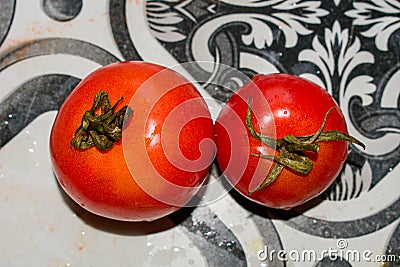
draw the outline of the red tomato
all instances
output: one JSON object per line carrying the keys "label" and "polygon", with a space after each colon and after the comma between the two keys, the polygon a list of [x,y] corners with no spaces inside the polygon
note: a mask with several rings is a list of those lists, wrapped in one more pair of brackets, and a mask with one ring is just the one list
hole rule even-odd
{"label": "red tomato", "polygon": [[[319,139],[311,144],[319,146],[318,152],[306,151],[286,152],[290,149],[267,145],[253,135],[246,124],[247,114],[250,114],[252,126],[256,133],[282,141],[282,138],[291,134],[297,137],[306,136],[313,136],[323,124],[325,116],[330,108],[335,108],[327,115],[321,136],[333,130],[347,134],[346,122],[338,106],[332,97],[324,90],[316,84],[296,76],[285,74],[277,74],[263,75],[255,75],[252,81],[240,88],[236,92],[226,104],[219,115],[215,124],[217,152],[217,160],[225,176],[240,193],[254,202],[270,207],[288,209],[301,204],[321,194],[334,180],[341,170],[348,153],[346,141],[323,141]],[[302,159],[307,156],[307,162],[312,164],[312,168],[306,173],[300,173],[285,165],[277,164],[271,157],[286,155],[290,159]],[[259,188],[263,182],[280,165],[282,169],[273,182]],[[249,109],[249,96],[252,101]]]}
{"label": "red tomato", "polygon": [[[67,98],[59,110],[53,125],[50,138],[50,150],[54,171],[60,184],[67,194],[84,208],[96,214],[113,219],[131,221],[151,221],[170,214],[184,205],[195,195],[208,173],[208,169],[213,158],[214,146],[203,144],[202,140],[213,140],[214,136],[213,122],[205,102],[195,87],[173,70],[149,63],[132,61],[112,64],[97,70],[84,79]],[[96,95],[100,91],[106,91],[110,102],[98,97],[98,107],[91,109]],[[97,141],[105,146],[102,150],[93,145]],[[134,112],[120,116],[123,109]],[[126,122],[121,124],[123,117],[129,118]],[[117,136],[122,130],[122,139]]]}

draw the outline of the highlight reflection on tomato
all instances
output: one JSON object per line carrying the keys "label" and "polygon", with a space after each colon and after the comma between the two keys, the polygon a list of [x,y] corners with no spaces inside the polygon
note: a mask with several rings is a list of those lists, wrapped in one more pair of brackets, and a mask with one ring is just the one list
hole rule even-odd
{"label": "highlight reflection on tomato", "polygon": [[[211,145],[201,145],[202,141],[214,139],[213,123],[206,104],[197,89],[184,78],[173,70],[150,63],[130,61],[112,64],[96,70],[82,81],[67,98],[59,110],[52,128],[50,140],[50,150],[54,171],[60,184],[67,194],[84,208],[96,214],[113,219],[131,221],[151,221],[167,215],[177,210],[191,199],[203,182],[208,173],[209,166],[212,161],[214,149]],[[180,108],[186,106],[185,102],[190,103],[190,109]],[[136,160],[131,164],[126,160]],[[170,190],[169,185],[173,185],[174,190]],[[134,177],[139,174],[147,177]],[[184,165],[179,165],[183,158]],[[142,184],[150,181],[151,185]],[[147,90],[142,90],[143,85]]]}
{"label": "highlight reflection on tomato", "polygon": [[[250,82],[238,89],[228,101],[220,113],[215,124],[217,152],[217,160],[225,176],[235,188],[242,195],[255,202],[269,207],[287,209],[297,206],[317,196],[327,189],[340,172],[348,153],[348,141],[364,146],[360,142],[347,134],[346,123],[338,105],[335,101],[324,89],[309,81],[293,75],[283,74],[274,74],[266,75],[258,74]],[[232,150],[238,146],[243,146],[241,150],[232,154]],[[242,170],[238,170],[238,165],[244,166]]]}

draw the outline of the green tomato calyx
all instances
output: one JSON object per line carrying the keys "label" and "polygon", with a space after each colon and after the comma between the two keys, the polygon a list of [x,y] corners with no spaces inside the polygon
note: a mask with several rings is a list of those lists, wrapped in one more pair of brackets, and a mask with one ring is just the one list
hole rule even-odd
{"label": "green tomato calyx", "polygon": [[[100,91],[95,95],[93,104],[90,110],[87,110],[84,114],[82,118],[81,124],[74,133],[70,142],[71,146],[77,149],[84,150],[94,146],[98,148],[101,151],[105,151],[113,147],[114,143],[120,141],[122,137],[122,130],[124,122],[129,119],[133,112],[133,110],[128,106],[122,107],[119,111],[115,112],[115,107],[123,100],[123,96],[112,106],[109,99],[108,93],[104,91]],[[100,109],[100,114],[97,114],[98,109]]]}
{"label": "green tomato calyx", "polygon": [[252,99],[249,94],[248,101],[248,108],[246,114],[246,126],[250,134],[265,145],[277,151],[274,155],[268,155],[253,153],[249,153],[253,156],[273,161],[273,165],[267,176],[260,185],[248,192],[249,195],[261,189],[275,181],[285,167],[290,169],[300,174],[307,175],[312,170],[313,164],[310,158],[303,153],[306,151],[318,153],[320,145],[317,143],[332,141],[347,141],[359,145],[365,150],[365,145],[360,141],[348,134],[336,130],[324,131],[323,132],[329,113],[336,108],[332,107],[326,112],[322,123],[318,130],[314,134],[305,136],[295,136],[292,134],[287,135],[280,139],[276,139],[256,131],[253,126],[252,119]]}

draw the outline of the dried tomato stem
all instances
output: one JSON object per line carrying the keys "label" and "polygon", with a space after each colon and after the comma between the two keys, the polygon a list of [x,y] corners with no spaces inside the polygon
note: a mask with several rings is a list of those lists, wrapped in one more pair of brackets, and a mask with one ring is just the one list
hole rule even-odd
{"label": "dried tomato stem", "polygon": [[[123,96],[112,106],[110,102],[108,94],[104,91],[99,91],[95,96],[91,109],[85,112],[82,118],[81,124],[74,133],[70,143],[73,148],[84,150],[94,146],[103,151],[107,150],[113,147],[114,143],[120,141],[122,134],[122,128],[124,121],[130,117],[133,112],[131,108],[127,106],[122,107],[118,112],[114,113],[116,106],[123,100]],[[100,115],[96,114],[96,112],[100,107]]]}
{"label": "dried tomato stem", "polygon": [[313,166],[312,161],[303,152],[308,151],[317,153],[319,149],[319,142],[336,141],[348,141],[359,145],[365,149],[365,145],[354,137],[342,132],[334,130],[324,132],[323,129],[327,121],[329,113],[335,108],[331,107],[326,113],[322,123],[318,130],[314,134],[306,136],[295,136],[292,134],[287,135],[280,139],[273,138],[258,132],[254,129],[252,121],[252,99],[249,94],[248,101],[248,108],[246,114],[246,125],[250,134],[255,138],[276,151],[276,155],[267,155],[251,153],[252,156],[272,160],[274,164],[270,172],[261,184],[247,194],[251,194],[272,183],[279,175],[285,167],[286,167],[300,174],[308,174],[311,170]]}

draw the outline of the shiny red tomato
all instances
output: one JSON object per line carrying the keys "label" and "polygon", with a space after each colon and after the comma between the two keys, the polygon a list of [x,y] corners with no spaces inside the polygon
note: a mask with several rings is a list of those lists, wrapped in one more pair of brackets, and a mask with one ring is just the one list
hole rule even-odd
{"label": "shiny red tomato", "polygon": [[338,105],[326,91],[314,83],[294,75],[282,74],[263,75],[259,74],[235,93],[223,108],[217,119],[215,127],[217,151],[217,160],[225,176],[239,193],[255,202],[269,207],[287,209],[297,206],[317,196],[329,187],[341,170],[348,153],[347,141],[358,142],[347,135],[346,123]]}
{"label": "shiny red tomato", "polygon": [[113,219],[129,221],[151,221],[170,214],[184,205],[195,195],[208,173],[209,166],[213,159],[214,147],[210,142],[202,142],[214,139],[214,129],[212,120],[206,104],[197,89],[184,78],[173,70],[150,63],[130,61],[112,64],[96,70],[84,79],[67,98],[59,110],[53,125],[50,138],[50,152],[55,174],[61,186],[70,197],[90,212]]}

